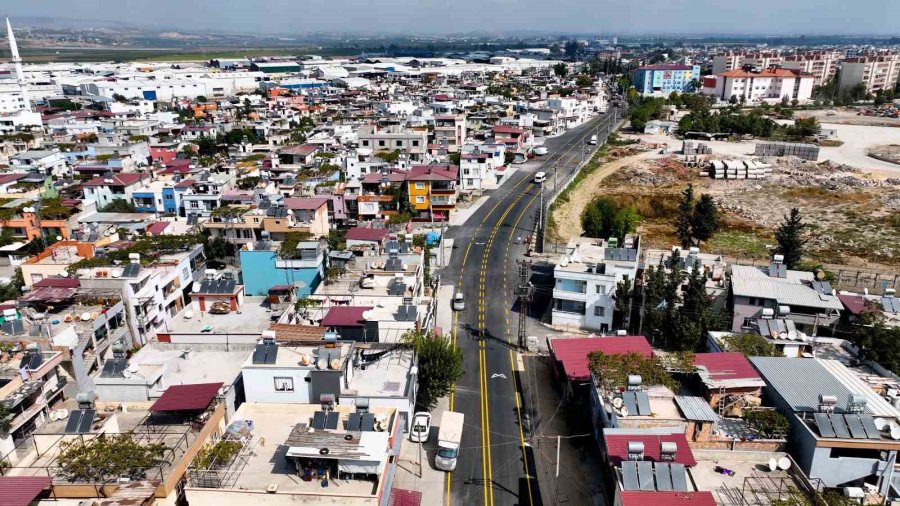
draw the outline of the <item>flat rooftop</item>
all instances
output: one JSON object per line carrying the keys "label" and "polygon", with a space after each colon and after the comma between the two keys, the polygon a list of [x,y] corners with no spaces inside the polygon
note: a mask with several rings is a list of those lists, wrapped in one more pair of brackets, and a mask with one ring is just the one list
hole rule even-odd
{"label": "flat rooftop", "polygon": [[622,244],[612,246],[605,240],[583,237],[578,237],[570,240],[566,246],[566,252],[560,256],[554,269],[569,272],[587,272],[589,266],[595,266],[596,274],[603,274],[606,266],[610,266],[630,268],[638,266],[639,240],[636,236],[632,240],[634,247],[626,247]]}
{"label": "flat rooftop", "polygon": [[349,384],[349,392],[345,391],[344,394],[355,395],[362,397],[390,395],[394,396],[406,394],[409,381],[409,372],[413,359],[413,354],[411,350],[398,349],[383,355],[378,361],[367,363],[365,370],[358,368],[354,369],[353,376]]}
{"label": "flat rooftop", "polygon": [[[227,314],[221,315],[210,314],[206,311],[200,312],[196,303],[192,304],[177,314],[169,325],[169,333],[176,334],[198,334],[202,333],[217,334],[260,334],[264,330],[269,328],[273,312],[270,310],[265,296],[245,296],[243,305],[236,311],[232,311]],[[188,313],[191,317],[187,318]]]}
{"label": "flat rooftop", "polygon": [[[308,422],[314,412],[322,410],[320,405],[243,403],[233,416],[233,420],[253,420],[253,438],[255,443],[264,438],[266,445],[259,444],[254,451],[249,452],[246,462],[231,480],[230,489],[261,490],[273,484],[279,485],[276,494],[349,495],[368,497],[373,496],[377,490],[377,483],[371,480],[357,480],[331,479],[327,488],[322,487],[319,480],[304,481],[286,457],[289,448],[285,443],[297,423]],[[343,418],[355,409],[351,406],[337,406],[336,411],[340,412]],[[383,408],[381,410],[393,412],[393,409]],[[378,412],[380,408],[374,408],[372,412]]]}
{"label": "flat rooftop", "polygon": [[69,265],[85,258],[78,254],[78,249],[74,246],[57,246],[57,247],[50,249],[50,254],[42,258],[34,257],[32,261],[27,262],[32,265]]}
{"label": "flat rooftop", "polygon": [[[274,363],[268,364],[259,363],[253,364],[253,353],[245,353],[245,358],[242,364],[245,367],[273,367],[277,368],[294,367],[301,367],[316,368],[316,361],[318,357],[320,349],[326,349],[324,342],[320,345],[310,346],[288,346],[278,345],[277,352]],[[353,344],[345,342],[339,342],[334,349],[339,351],[339,359],[342,365],[349,355]],[[310,360],[309,364],[305,367],[301,362],[304,356]]]}
{"label": "flat rooftop", "polygon": [[142,348],[129,360],[129,364],[137,364],[140,369],[146,368],[163,367],[164,383],[168,385],[209,383],[214,382],[221,382],[226,385],[231,385],[240,373],[241,367],[250,352],[245,350],[232,351],[201,349],[181,350],[156,348],[154,344],[150,343]]}

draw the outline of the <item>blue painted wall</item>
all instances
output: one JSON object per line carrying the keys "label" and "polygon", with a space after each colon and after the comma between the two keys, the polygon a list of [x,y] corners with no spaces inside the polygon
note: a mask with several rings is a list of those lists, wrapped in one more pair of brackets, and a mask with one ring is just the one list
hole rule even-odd
{"label": "blue painted wall", "polygon": [[164,212],[169,213],[177,213],[177,204],[176,204],[174,188],[170,187],[166,187],[162,189],[163,201],[163,207]]}
{"label": "blue painted wall", "polygon": [[240,250],[241,273],[246,295],[253,296],[266,295],[269,289],[274,286],[284,284],[292,285],[297,281],[303,281],[306,285],[297,291],[298,296],[310,295],[317,287],[323,276],[323,265],[316,268],[277,268],[275,264],[277,256],[275,251],[264,250],[260,251],[252,251]]}
{"label": "blue painted wall", "polygon": [[145,212],[152,213],[158,211],[155,204],[156,200],[156,195],[151,192],[135,192],[132,196],[133,199],[150,199],[154,204],[150,206],[136,206],[136,210],[139,212]]}

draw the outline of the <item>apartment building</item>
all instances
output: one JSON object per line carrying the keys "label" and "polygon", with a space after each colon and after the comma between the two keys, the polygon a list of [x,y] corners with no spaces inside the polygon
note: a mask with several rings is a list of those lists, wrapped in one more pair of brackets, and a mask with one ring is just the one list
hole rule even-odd
{"label": "apartment building", "polygon": [[786,56],[782,59],[781,66],[788,69],[800,70],[800,72],[813,75],[815,86],[820,86],[829,82],[835,75],[840,66],[840,62],[843,56],[842,52],[836,51],[813,51],[807,53]]}
{"label": "apartment building", "polygon": [[614,330],[614,317],[616,285],[622,281],[632,284],[636,274],[640,248],[640,236],[627,236],[620,246],[615,238],[606,241],[583,237],[570,240],[563,255],[554,269],[554,283],[551,321],[554,326],[570,327],[607,332]]}
{"label": "apartment building", "polygon": [[467,127],[465,115],[459,114],[451,115],[439,115],[434,117],[434,143],[446,150],[449,153],[454,153],[459,151],[467,136]]}
{"label": "apartment building", "polygon": [[458,167],[449,165],[425,165],[412,167],[407,175],[408,193],[412,207],[421,217],[435,219],[449,219],[449,214],[456,206],[457,191]]}
{"label": "apartment building", "polygon": [[424,160],[427,148],[427,135],[426,131],[410,130],[395,126],[380,128],[375,125],[363,125],[357,130],[358,144],[360,148],[368,149],[375,153],[382,151],[391,151],[398,150],[405,154],[409,160],[415,162]]}
{"label": "apartment building", "polygon": [[714,56],[712,70],[713,74],[720,74],[731,70],[740,69],[746,66],[756,67],[762,69],[777,65],[781,65],[783,61],[783,57],[776,52],[736,52],[719,54]]}
{"label": "apartment building", "polygon": [[632,81],[637,91],[644,95],[667,96],[673,92],[682,92],[690,90],[692,81],[701,79],[700,65],[648,65],[637,68],[632,75]]}
{"label": "apartment building", "polygon": [[496,188],[498,181],[502,176],[502,168],[505,162],[506,145],[502,144],[485,144],[483,145],[468,145],[463,147],[463,152],[460,157],[460,175],[459,182],[461,191],[473,191]]}
{"label": "apartment building", "polygon": [[749,67],[743,69],[736,69],[724,72],[711,77],[704,77],[701,93],[713,96],[722,101],[730,101],[733,97],[748,104],[773,103],[781,101],[786,98],[790,101],[796,100],[802,102],[810,100],[815,79],[813,75],[804,73],[798,70],[773,67],[758,71]]}
{"label": "apartment building", "polygon": [[839,87],[841,91],[849,89],[861,83],[865,85],[867,93],[875,93],[881,90],[894,90],[900,81],[900,53],[872,56],[863,56],[845,59],[841,64]]}

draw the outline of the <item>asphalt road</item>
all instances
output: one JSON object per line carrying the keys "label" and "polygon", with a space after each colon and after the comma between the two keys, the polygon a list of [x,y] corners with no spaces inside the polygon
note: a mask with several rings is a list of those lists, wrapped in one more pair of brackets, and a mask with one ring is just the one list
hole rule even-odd
{"label": "asphalt road", "polygon": [[522,424],[530,408],[522,405],[521,384],[518,380],[519,360],[515,349],[518,315],[514,292],[519,280],[517,260],[524,259],[525,247],[516,237],[524,238],[530,234],[537,219],[540,202],[540,186],[533,183],[534,172],[543,171],[549,175],[544,190],[544,199],[554,190],[554,167],[558,167],[560,184],[573,172],[581,160],[583,148],[587,159],[597,146],[586,145],[591,135],[599,134],[600,143],[606,139],[608,125],[613,122],[613,109],[608,113],[545,143],[549,151],[539,165],[524,166],[490,196],[463,226],[450,228],[447,235],[454,239],[455,249],[449,266],[441,271],[442,282],[456,285],[465,294],[467,310],[455,313],[452,335],[463,351],[465,374],[450,397],[450,410],[465,413],[465,427],[456,471],[447,474],[445,486],[445,505],[527,505],[542,504],[540,486],[535,477],[533,457],[528,443],[528,423]]}

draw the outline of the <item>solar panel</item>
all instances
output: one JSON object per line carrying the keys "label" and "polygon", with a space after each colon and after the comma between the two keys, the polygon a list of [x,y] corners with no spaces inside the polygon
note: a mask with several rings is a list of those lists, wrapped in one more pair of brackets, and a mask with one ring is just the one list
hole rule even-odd
{"label": "solar panel", "polygon": [[874,422],[874,418],[870,415],[859,415],[860,420],[863,427],[869,439],[881,439],[881,435]]}
{"label": "solar panel", "polygon": [[634,416],[638,415],[639,413],[635,399],[634,392],[623,392],[623,400],[626,408],[629,415]]}
{"label": "solar panel", "polygon": [[814,417],[820,436],[826,438],[832,438],[837,437],[832,427],[831,422],[827,414],[821,413],[815,413]]}
{"label": "solar panel", "polygon": [[836,437],[848,439],[852,437],[847,427],[843,415],[833,415],[829,417],[833,427]]}
{"label": "solar panel", "polygon": [[25,368],[35,370],[39,368],[43,360],[42,354],[38,353],[27,352],[23,358],[21,359],[19,368]]}
{"label": "solar panel", "polygon": [[641,490],[651,491],[655,489],[655,483],[652,463],[648,461],[636,461],[640,491]]}
{"label": "solar panel", "polygon": [[91,409],[84,409],[78,428],[78,433],[91,433],[91,428],[95,414],[95,410]]}
{"label": "solar panel", "polygon": [[361,425],[361,415],[358,413],[350,413],[347,423],[347,431],[360,431]]}
{"label": "solar panel", "polygon": [[402,261],[398,258],[390,258],[386,260],[385,267],[385,271],[391,271],[395,272],[398,271],[402,271]]}
{"label": "solar panel", "polygon": [[70,414],[66,424],[65,433],[69,434],[78,433],[78,429],[80,425],[83,412],[82,410],[73,410]]}
{"label": "solar panel", "polygon": [[115,358],[106,361],[103,366],[101,377],[121,377],[123,372],[127,366],[127,359]]}
{"label": "solar panel", "polygon": [[656,473],[656,485],[658,491],[673,491],[672,484],[671,470],[668,463],[656,463],[655,467]]}
{"label": "solar panel", "polygon": [[639,391],[634,393],[637,401],[638,413],[642,416],[649,416],[651,413],[648,396],[647,392]]}
{"label": "solar panel", "polygon": [[854,414],[849,414],[844,416],[845,421],[846,421],[852,436],[855,439],[868,439],[867,435],[863,427],[858,415]]}
{"label": "solar panel", "polygon": [[131,277],[136,277],[140,269],[140,265],[135,263],[130,263],[123,269],[122,277],[130,278]]}
{"label": "solar panel", "polygon": [[326,418],[325,425],[325,429],[330,429],[332,430],[337,429],[339,421],[339,413],[335,412],[328,412]]}
{"label": "solar panel", "polygon": [[770,332],[768,322],[769,320],[762,319],[758,319],[757,322],[758,322],[759,330],[760,335],[765,336],[769,336]]}
{"label": "solar panel", "polygon": [[312,429],[324,429],[326,421],[326,413],[322,411],[316,411],[313,416]]}
{"label": "solar panel", "polygon": [[623,485],[624,490],[638,490],[639,486],[637,468],[636,462],[632,461],[622,461]]}
{"label": "solar panel", "polygon": [[225,280],[224,290],[223,293],[227,293],[229,294],[233,293],[236,286],[236,280],[232,280],[228,279],[230,280]]}
{"label": "solar panel", "polygon": [[681,492],[689,491],[687,481],[687,477],[684,465],[679,463],[673,463],[669,465],[672,481],[672,487],[674,491]]}
{"label": "solar panel", "polygon": [[374,413],[363,413],[361,421],[361,430],[363,431],[370,432],[374,431]]}

